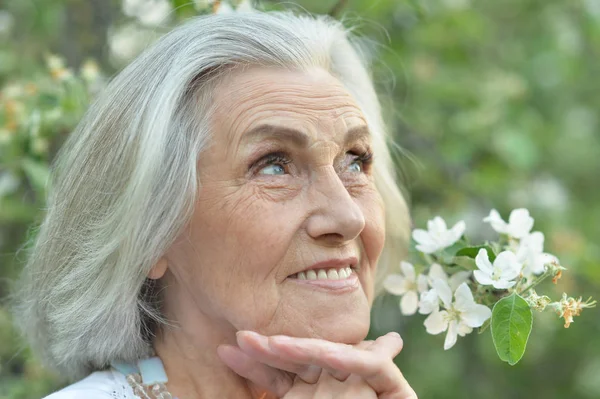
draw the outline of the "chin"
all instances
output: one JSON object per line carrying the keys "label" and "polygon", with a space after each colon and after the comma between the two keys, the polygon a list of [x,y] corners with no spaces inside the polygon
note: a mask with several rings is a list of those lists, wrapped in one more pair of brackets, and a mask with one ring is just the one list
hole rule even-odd
{"label": "chin", "polygon": [[349,344],[355,344],[364,340],[369,332],[370,324],[370,310],[366,304],[350,311],[346,310],[335,311],[335,315],[318,315],[322,317],[314,317],[307,323],[300,326],[292,327],[294,331],[288,331],[286,335],[290,335],[299,337],[316,338],[322,339],[334,342]]}

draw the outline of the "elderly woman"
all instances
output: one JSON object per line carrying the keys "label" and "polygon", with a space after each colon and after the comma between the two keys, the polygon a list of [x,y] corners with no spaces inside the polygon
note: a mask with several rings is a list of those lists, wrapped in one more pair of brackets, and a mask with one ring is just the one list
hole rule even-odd
{"label": "elderly woman", "polygon": [[402,348],[402,339],[394,332],[372,341],[364,341],[370,325],[370,309],[380,277],[403,256],[408,230],[407,206],[394,180],[378,99],[357,47],[341,24],[330,19],[278,13],[242,13],[195,18],[166,35],[116,76],[91,107],[58,155],[53,170],[47,212],[33,245],[21,282],[17,316],[33,348],[50,367],[66,378],[81,380],[48,397],[53,399],[150,398],[377,398],[400,399],[417,397],[392,361]]}

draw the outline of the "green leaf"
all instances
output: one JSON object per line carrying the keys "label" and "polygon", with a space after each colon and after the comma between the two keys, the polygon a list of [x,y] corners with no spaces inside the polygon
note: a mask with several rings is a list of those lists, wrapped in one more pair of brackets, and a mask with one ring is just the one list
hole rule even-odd
{"label": "green leaf", "polygon": [[170,0],[176,14],[180,17],[184,18],[192,16],[196,14],[196,10],[193,1],[185,0]]}
{"label": "green leaf", "polygon": [[491,263],[495,261],[496,255],[491,247],[487,245],[482,245],[480,246],[464,247],[456,252],[455,256],[459,257],[460,256],[466,256],[470,258],[475,259],[480,249],[486,249]]}
{"label": "green leaf", "polygon": [[475,262],[473,258],[466,256],[457,256],[453,258],[451,264],[459,266],[467,270],[476,270],[478,269]]}
{"label": "green leaf", "polygon": [[522,357],[525,351],[528,338],[532,329],[533,315],[528,303],[522,297],[515,293],[498,301],[494,306],[492,311],[491,332],[494,344],[497,352],[500,359],[507,362],[511,365],[515,365]]}

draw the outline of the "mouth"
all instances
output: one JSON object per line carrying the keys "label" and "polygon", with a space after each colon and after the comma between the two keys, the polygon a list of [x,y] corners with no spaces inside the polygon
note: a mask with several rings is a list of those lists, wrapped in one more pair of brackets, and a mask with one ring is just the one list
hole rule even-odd
{"label": "mouth", "polygon": [[330,291],[335,291],[339,293],[353,291],[361,285],[357,273],[357,258],[348,258],[346,259],[336,259],[318,263],[311,266],[303,270],[288,276],[287,280],[304,287],[308,287]]}
{"label": "mouth", "polygon": [[355,274],[355,269],[349,265],[345,267],[337,268],[329,268],[313,269],[299,272],[289,276],[288,278],[292,279],[312,281],[315,280],[331,280],[329,281],[343,280],[348,278]]}

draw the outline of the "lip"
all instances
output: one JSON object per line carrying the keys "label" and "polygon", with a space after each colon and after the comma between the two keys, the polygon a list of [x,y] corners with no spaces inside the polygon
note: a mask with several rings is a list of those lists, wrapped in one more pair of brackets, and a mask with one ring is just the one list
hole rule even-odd
{"label": "lip", "polygon": [[[301,270],[296,271],[295,273],[289,276],[286,280],[304,287],[309,287],[313,289],[340,294],[354,291],[360,287],[360,280],[357,274],[357,269],[358,261],[357,257],[351,256],[353,257],[328,259],[314,264]],[[344,279],[334,280],[325,279],[323,280],[301,280],[291,277],[298,273],[312,270],[323,269],[337,269],[349,266],[352,270],[352,274],[348,277]]]}
{"label": "lip", "polygon": [[315,290],[324,291],[337,294],[342,294],[354,291],[360,287],[360,281],[355,271],[348,278],[339,280],[301,280],[293,278],[289,278],[286,280],[302,287],[308,287]]}

